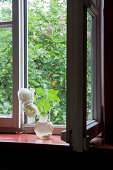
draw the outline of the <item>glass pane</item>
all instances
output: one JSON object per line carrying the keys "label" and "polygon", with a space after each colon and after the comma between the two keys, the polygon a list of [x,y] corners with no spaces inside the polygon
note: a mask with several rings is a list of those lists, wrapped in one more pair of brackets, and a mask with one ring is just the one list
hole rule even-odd
{"label": "glass pane", "polygon": [[35,104],[39,109],[39,101],[44,99],[48,102],[49,100],[48,109],[50,104],[51,108],[44,112],[50,112],[50,116],[51,120],[54,124],[66,124],[66,25],[67,19],[66,12],[67,6],[66,0],[29,0],[28,3],[28,88],[35,88]]}
{"label": "glass pane", "polygon": [[4,115],[12,114],[12,28],[4,28],[0,29],[0,115],[6,114]]}
{"label": "glass pane", "polygon": [[91,87],[92,71],[92,63],[91,65],[92,59],[92,17],[89,13],[88,11],[87,14],[87,121],[90,120],[92,120],[92,92]]}
{"label": "glass pane", "polygon": [[12,0],[0,0],[0,22],[3,21],[11,21],[12,19]]}

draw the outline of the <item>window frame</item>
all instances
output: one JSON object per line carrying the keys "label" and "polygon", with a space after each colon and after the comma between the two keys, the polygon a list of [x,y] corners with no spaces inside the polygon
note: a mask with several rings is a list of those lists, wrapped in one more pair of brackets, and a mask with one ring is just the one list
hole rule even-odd
{"label": "window frame", "polygon": [[[96,95],[96,101],[98,101],[98,105],[97,110],[100,110],[95,118],[95,121],[91,122],[86,128],[86,64],[87,48],[86,44],[87,40],[87,33],[86,29],[87,21],[87,8],[93,9],[96,5],[90,0],[86,0],[82,1],[78,0],[75,1],[71,0],[67,0],[67,19],[68,17],[67,26],[67,85],[67,103],[66,126],[66,132],[62,133],[62,139],[66,138],[65,139],[68,144],[69,142],[74,151],[82,152],[88,148],[89,140],[90,140],[97,135],[103,130],[103,119],[102,121],[103,108],[101,102],[102,97],[101,90],[101,59],[99,56],[101,56],[101,53],[99,49],[101,49],[101,25],[100,18],[101,18],[100,14],[97,20],[99,28],[96,27],[97,31],[96,41],[98,50],[96,53],[98,58],[100,58],[98,64],[97,62],[97,67],[100,71],[97,75],[97,87],[99,96]],[[0,131],[13,132],[22,127],[25,131],[25,133],[29,133],[33,132],[33,126],[24,125],[24,114],[22,110],[22,107],[18,99],[17,93],[19,89],[23,87],[27,87],[27,80],[26,82],[27,72],[26,70],[27,66],[27,61],[25,57],[27,56],[27,50],[25,42],[26,41],[25,36],[25,31],[27,27],[26,23],[24,23],[24,14],[26,17],[24,9],[24,3],[27,3],[27,0],[12,0],[13,7],[13,19],[12,23],[13,33],[13,118],[0,118]],[[55,128],[57,131],[53,133],[58,134],[60,130],[60,132],[65,129],[65,127],[60,126]],[[100,7],[101,0],[97,1],[97,7]]]}
{"label": "window frame", "polygon": [[94,106],[93,120],[89,122],[87,122],[86,133],[89,139],[87,140],[90,140],[96,136],[103,131],[103,113],[102,96],[103,98],[102,89],[102,69],[101,71],[102,63],[102,41],[101,36],[102,38],[101,29],[102,23],[101,19],[103,14],[102,3],[102,1],[100,0],[101,1],[96,1],[96,3],[95,5],[92,1],[90,7],[91,8],[88,8],[89,13],[94,17],[94,23],[95,30],[93,30],[93,32],[92,37],[94,42],[93,43],[93,49],[94,63],[96,63],[96,64],[93,69],[94,69],[94,82],[93,80],[94,84],[95,82],[93,91],[94,97]]}
{"label": "window frame", "polygon": [[[69,143],[75,151],[82,152],[88,149],[90,141],[93,138],[103,131],[103,112],[101,86],[102,86],[101,77],[101,62],[102,58],[101,53],[101,44],[102,46],[101,37],[101,22],[100,18],[102,17],[101,0],[97,2],[96,7],[92,0],[86,0],[82,1],[76,0],[75,2],[69,1],[68,2],[68,24],[67,28],[68,32],[67,39],[68,39],[67,48],[68,49],[67,54],[68,58],[67,67],[68,65],[67,74],[67,96],[69,103],[67,101],[67,120],[66,131],[62,132],[62,139]],[[95,110],[94,119],[96,120],[91,121],[86,124],[86,71],[87,65],[86,61],[87,57],[87,9],[88,9],[96,15],[96,38],[95,36],[96,47],[94,51],[93,52],[96,58],[96,93],[94,97],[95,99]]]}
{"label": "window frame", "polygon": [[24,87],[23,84],[24,80],[22,74],[23,76],[23,67],[24,69],[22,62],[23,64],[23,34],[22,29],[23,31],[23,26],[21,20],[23,13],[23,9],[21,8],[23,1],[16,0],[12,0],[12,21],[8,21],[2,22],[0,23],[0,27],[4,28],[11,27],[12,27],[12,47],[13,65],[13,87],[12,94],[13,98],[12,102],[13,108],[12,112],[12,116],[5,116],[5,115],[0,117],[0,132],[4,132],[13,133],[19,129],[21,128],[21,122],[22,108],[19,102],[18,103],[18,98],[17,93],[20,88]]}

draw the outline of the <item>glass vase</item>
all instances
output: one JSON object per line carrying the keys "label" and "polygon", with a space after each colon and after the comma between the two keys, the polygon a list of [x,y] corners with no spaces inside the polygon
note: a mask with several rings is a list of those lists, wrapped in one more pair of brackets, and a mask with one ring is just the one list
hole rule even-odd
{"label": "glass vase", "polygon": [[34,130],[36,134],[38,137],[38,138],[43,139],[48,139],[52,134],[53,130],[53,126],[52,122],[48,119],[48,116],[40,116],[40,118],[38,122],[36,124]]}

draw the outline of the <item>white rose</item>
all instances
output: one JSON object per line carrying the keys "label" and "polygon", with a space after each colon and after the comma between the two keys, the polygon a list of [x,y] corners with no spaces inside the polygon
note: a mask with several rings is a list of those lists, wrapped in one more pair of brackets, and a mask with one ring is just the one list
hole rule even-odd
{"label": "white rose", "polygon": [[18,96],[19,100],[23,101],[21,102],[24,103],[30,101],[32,97],[32,94],[29,89],[25,88],[23,88],[18,91]]}
{"label": "white rose", "polygon": [[31,104],[32,105],[27,105],[24,110],[26,115],[29,117],[33,117],[40,114],[40,113],[38,109],[35,105]]}

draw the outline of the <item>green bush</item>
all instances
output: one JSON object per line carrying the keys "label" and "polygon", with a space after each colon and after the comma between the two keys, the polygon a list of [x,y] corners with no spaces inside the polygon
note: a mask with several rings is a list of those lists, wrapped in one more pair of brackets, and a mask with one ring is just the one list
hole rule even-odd
{"label": "green bush", "polygon": [[[29,0],[28,7],[28,60],[29,58],[28,67],[28,81],[29,87],[31,87],[35,89],[37,88],[41,88],[46,91],[50,89],[59,90],[58,97],[59,95],[60,100],[59,104],[58,104],[54,102],[52,108],[50,112],[51,119],[54,124],[65,124],[66,122],[66,0],[62,0],[62,3],[57,0],[51,0],[50,3],[45,3],[47,2],[43,0],[41,1],[36,1],[30,2]],[[38,100],[36,97],[35,103],[37,106]]]}
{"label": "green bush", "polygon": [[[12,89],[13,85],[12,78],[12,60],[12,28],[1,28],[0,31],[0,114],[11,114],[12,112]],[[2,21],[11,20],[11,0],[6,0],[5,2],[2,0],[0,2],[0,20]]]}
{"label": "green bush", "polygon": [[12,32],[11,28],[2,28],[4,29],[0,29],[0,114],[11,114],[12,112]]}

